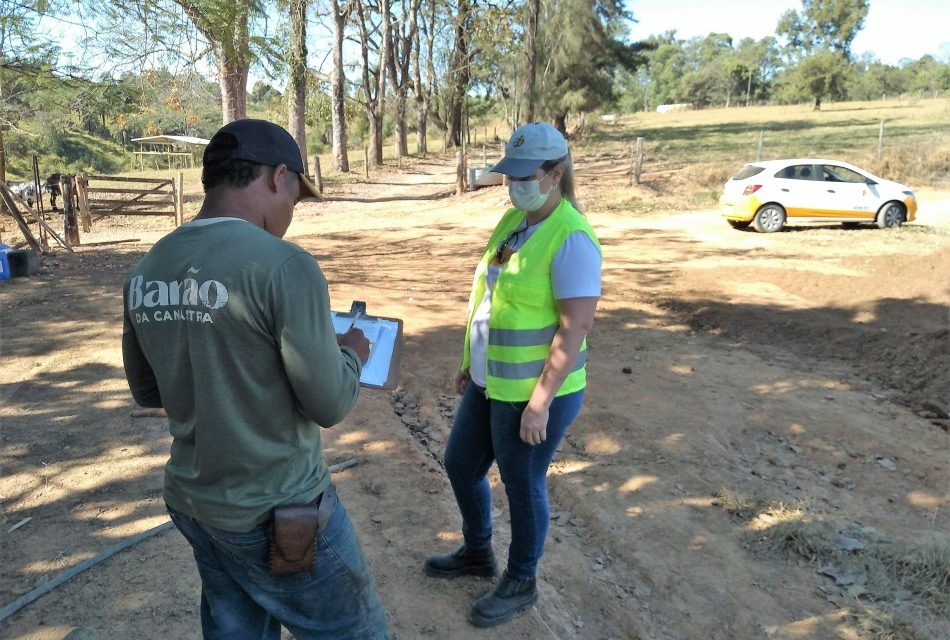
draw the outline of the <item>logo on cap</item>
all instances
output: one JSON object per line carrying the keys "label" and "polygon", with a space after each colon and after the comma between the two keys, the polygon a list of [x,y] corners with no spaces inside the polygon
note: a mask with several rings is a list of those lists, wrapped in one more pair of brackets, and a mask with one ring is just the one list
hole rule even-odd
{"label": "logo on cap", "polygon": [[517,139],[513,144],[513,147],[517,148],[522,146],[525,142],[526,141],[524,135],[520,135]]}

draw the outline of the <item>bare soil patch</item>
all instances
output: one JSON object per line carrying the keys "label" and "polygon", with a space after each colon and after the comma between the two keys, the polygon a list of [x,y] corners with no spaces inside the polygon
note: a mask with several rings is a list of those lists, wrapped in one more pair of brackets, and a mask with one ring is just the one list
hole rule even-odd
{"label": "bare soil patch", "polygon": [[[440,461],[456,400],[449,383],[459,359],[471,271],[507,198],[501,187],[455,198],[451,166],[436,159],[335,191],[326,202],[301,205],[289,237],[316,256],[328,278],[335,309],[366,299],[370,312],[404,318],[406,340],[400,389],[393,394],[367,390],[346,421],[324,434],[329,463],[357,457],[361,464],[335,475],[340,494],[358,529],[396,638],[799,638],[948,637],[950,588],[946,552],[950,522],[950,435],[938,412],[949,406],[950,200],[945,192],[921,193],[921,222],[898,230],[811,228],[767,235],[734,231],[711,210],[635,215],[602,204],[627,178],[580,164],[581,198],[596,203],[587,212],[605,247],[605,288],[591,340],[590,383],[586,403],[551,470],[552,519],[537,607],[498,630],[477,631],[465,621],[468,605],[491,585],[482,579],[440,581],[421,574],[423,558],[458,544],[460,520]],[[97,226],[76,254],[46,256],[42,274],[0,286],[2,318],[0,481],[0,606],[119,541],[165,521],[160,479],[170,440],[162,419],[134,419],[121,364],[121,285],[125,272],[168,227],[114,222]],[[142,542],[78,576],[0,624],[3,638],[63,638],[81,628],[99,638],[199,638],[197,577],[187,544],[173,529]],[[885,583],[860,555],[883,545],[912,552],[936,548],[929,580],[897,578]],[[495,475],[498,541],[502,557],[508,540],[506,500]],[[793,534],[814,542],[818,551],[810,555],[786,541]]]}

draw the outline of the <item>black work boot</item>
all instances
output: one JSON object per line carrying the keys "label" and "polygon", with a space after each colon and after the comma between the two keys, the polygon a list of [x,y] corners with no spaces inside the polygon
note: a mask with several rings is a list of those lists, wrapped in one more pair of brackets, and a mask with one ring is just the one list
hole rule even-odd
{"label": "black work boot", "polygon": [[451,554],[434,556],[427,559],[424,566],[425,573],[434,577],[452,578],[464,575],[491,577],[497,576],[497,563],[493,551],[490,547],[484,550],[475,550],[462,545]]}
{"label": "black work boot", "polygon": [[491,592],[476,601],[471,608],[469,619],[474,625],[481,627],[488,627],[500,624],[508,620],[517,613],[533,605],[538,599],[536,579],[520,580],[511,577],[506,570]]}

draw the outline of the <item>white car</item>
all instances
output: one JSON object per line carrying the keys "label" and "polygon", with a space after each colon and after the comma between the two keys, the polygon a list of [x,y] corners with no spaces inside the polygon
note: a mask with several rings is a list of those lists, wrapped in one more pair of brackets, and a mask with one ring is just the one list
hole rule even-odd
{"label": "white car", "polygon": [[751,224],[758,232],[777,232],[786,224],[805,222],[839,222],[852,225],[860,223],[876,223],[880,228],[895,227],[915,219],[917,204],[913,191],[905,185],[881,178],[848,163],[822,159],[788,159],[749,163],[726,183],[720,201],[723,215],[734,228],[745,228]]}

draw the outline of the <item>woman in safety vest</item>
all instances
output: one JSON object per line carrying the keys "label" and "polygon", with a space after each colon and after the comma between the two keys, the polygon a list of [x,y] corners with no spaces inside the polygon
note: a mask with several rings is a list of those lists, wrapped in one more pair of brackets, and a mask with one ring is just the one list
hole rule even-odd
{"label": "woman in safety vest", "polygon": [[461,399],[445,453],[445,465],[462,515],[464,544],[451,554],[428,558],[424,570],[431,576],[451,578],[463,575],[496,576],[497,566],[492,547],[491,494],[486,472],[496,460],[509,502],[512,532],[507,567],[491,592],[474,602],[468,619],[477,626],[492,626],[504,622],[537,601],[536,573],[549,525],[546,472],[559,443],[580,410],[586,384],[586,336],[591,329],[601,289],[601,255],[599,242],[575,200],[571,157],[563,134],[548,124],[532,123],[515,130],[506,146],[504,158],[492,170],[510,177],[509,194],[514,207],[507,211],[495,229],[474,274],[462,363],[455,380]]}

